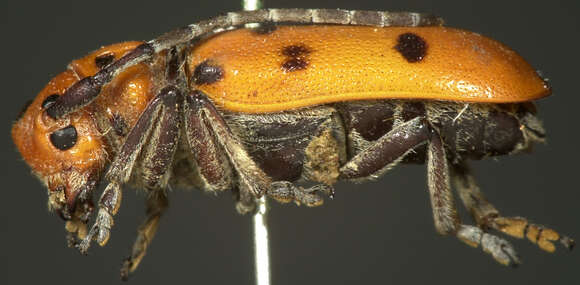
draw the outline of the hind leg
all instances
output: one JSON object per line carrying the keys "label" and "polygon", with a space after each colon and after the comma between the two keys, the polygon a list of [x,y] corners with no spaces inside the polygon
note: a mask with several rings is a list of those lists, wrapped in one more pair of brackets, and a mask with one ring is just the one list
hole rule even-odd
{"label": "hind leg", "polygon": [[574,240],[542,225],[532,224],[526,218],[520,217],[503,217],[499,212],[491,203],[489,203],[475,182],[475,180],[471,174],[468,167],[465,163],[452,165],[452,180],[464,204],[469,211],[480,228],[484,230],[489,229],[493,229],[514,237],[521,238],[526,238],[537,245],[542,249],[549,252],[555,251],[554,241],[559,241],[565,248],[572,249],[574,245]]}
{"label": "hind leg", "polygon": [[475,247],[481,246],[483,251],[493,256],[495,260],[502,264],[515,266],[520,263],[519,257],[510,243],[503,239],[485,232],[481,229],[477,227],[461,224],[460,220],[453,202],[453,197],[450,185],[450,168],[443,142],[437,131],[432,129],[427,150],[427,161],[428,183],[436,229],[442,234],[453,234],[459,239],[469,245]]}

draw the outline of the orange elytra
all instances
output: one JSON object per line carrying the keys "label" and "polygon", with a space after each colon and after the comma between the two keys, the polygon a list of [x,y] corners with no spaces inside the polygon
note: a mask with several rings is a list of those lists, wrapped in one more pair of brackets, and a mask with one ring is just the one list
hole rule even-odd
{"label": "orange elytra", "polygon": [[222,75],[215,82],[193,81],[191,86],[203,91],[219,106],[227,110],[250,113],[275,112],[334,102],[373,99],[422,99],[490,103],[503,103],[529,101],[549,95],[550,89],[532,67],[519,55],[501,43],[472,32],[444,27],[388,27],[382,28],[358,26],[282,26],[267,34],[260,34],[251,29],[241,29],[219,34],[194,47],[189,55],[188,70],[194,75],[197,67],[204,64],[221,68]]}

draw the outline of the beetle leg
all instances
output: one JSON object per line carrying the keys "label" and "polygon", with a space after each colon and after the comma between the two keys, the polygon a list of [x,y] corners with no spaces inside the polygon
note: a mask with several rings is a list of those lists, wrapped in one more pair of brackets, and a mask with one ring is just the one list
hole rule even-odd
{"label": "beetle leg", "polygon": [[436,229],[441,234],[451,234],[456,232],[460,223],[460,220],[453,202],[453,196],[451,191],[449,170],[447,158],[445,150],[441,136],[435,130],[431,130],[431,134],[427,150],[427,169],[428,179],[427,179]]}
{"label": "beetle leg", "polygon": [[[253,210],[254,199],[261,197],[269,188],[271,183],[270,179],[257,165],[251,158],[241,143],[230,130],[227,124],[221,115],[205,94],[196,90],[187,99],[186,112],[190,115],[186,115],[186,127],[191,128],[187,132],[195,137],[190,139],[197,139],[194,128],[203,128],[207,131],[203,133],[211,133],[220,147],[226,155],[236,174],[240,200],[237,205],[237,209],[242,213],[246,213]],[[221,149],[215,149],[215,145],[213,149],[207,150],[219,153]]]}
{"label": "beetle leg", "polygon": [[372,145],[356,155],[340,169],[340,179],[351,179],[362,178],[375,175],[379,172],[387,170],[393,167],[417,147],[427,142],[429,137],[428,125],[424,117],[418,117],[401,124],[380,138]]}
{"label": "beetle leg", "polygon": [[88,232],[87,228],[87,224],[92,213],[94,208],[93,204],[92,197],[83,197],[78,200],[76,205],[74,214],[72,215],[72,219],[67,221],[65,225],[65,229],[67,230],[67,245],[70,247],[75,247],[78,245],[79,241],[85,238]]}
{"label": "beetle leg", "polygon": [[[180,93],[174,86],[169,86],[162,89],[158,95],[150,102],[139,118],[137,122],[128,135],[123,145],[113,161],[109,170],[106,175],[106,179],[110,181],[117,181],[121,183],[127,182],[130,178],[138,157],[140,156],[148,139],[155,136],[152,132],[156,131],[159,122],[159,118],[162,118],[161,114],[170,114],[174,112],[178,112],[178,110],[171,110],[175,105],[179,105],[178,98]],[[157,130],[157,136],[161,133]],[[170,110],[164,110],[168,107]]]}
{"label": "beetle leg", "polygon": [[494,235],[485,232],[480,228],[474,226],[460,225],[456,235],[463,242],[473,247],[481,246],[483,251],[492,255],[497,262],[506,265],[516,266],[521,263],[518,255],[511,244],[507,241]]}
{"label": "beetle leg", "polygon": [[131,255],[124,261],[121,271],[121,278],[126,280],[130,274],[135,270],[146,253],[147,248],[151,242],[157,230],[161,216],[168,204],[167,198],[164,189],[167,188],[169,174],[178,145],[181,126],[182,115],[181,111],[183,98],[177,91],[174,95],[168,95],[163,101],[163,108],[161,117],[148,142],[147,147],[143,150],[140,158],[142,171],[140,175],[144,184],[145,188],[149,189],[147,204],[147,217],[138,230],[136,239],[133,245]]}
{"label": "beetle leg", "polygon": [[486,233],[481,229],[476,227],[461,224],[460,220],[453,202],[453,197],[450,185],[450,173],[449,164],[441,136],[432,128],[427,151],[428,183],[436,230],[442,234],[455,234],[460,240],[469,245],[474,247],[481,246],[484,252],[491,254],[495,260],[502,264],[515,266],[520,263],[519,258],[513,247],[509,242],[494,235]]}
{"label": "beetle leg", "polygon": [[147,248],[151,242],[157,230],[161,216],[167,207],[168,206],[168,202],[166,194],[163,190],[155,190],[148,193],[146,213],[147,213],[146,219],[141,225],[138,230],[137,237],[133,245],[130,256],[124,261],[121,270],[121,277],[123,280],[127,280],[130,273],[134,272],[140,263],[146,252]]}
{"label": "beetle leg", "polygon": [[[101,246],[105,245],[109,238],[110,229],[113,225],[113,217],[119,209],[121,200],[121,185],[129,180],[139,157],[143,153],[143,178],[150,188],[164,187],[166,183],[165,178],[161,184],[157,182],[163,178],[167,168],[171,163],[177,144],[179,125],[178,115],[181,105],[179,101],[181,97],[180,92],[174,87],[170,86],[162,89],[159,93],[150,103],[140,117],[138,121],[129,134],[106,175],[106,179],[110,182],[103,193],[99,202],[99,210],[94,224],[87,235],[78,246],[81,253],[86,253],[92,240],[96,239]],[[148,150],[144,146],[149,137]]]}
{"label": "beetle leg", "polygon": [[323,202],[323,198],[318,195],[318,193],[323,193],[332,197],[334,192],[333,188],[331,186],[324,184],[319,184],[308,188],[298,187],[292,183],[287,181],[276,181],[271,184],[271,188],[267,191],[267,195],[283,203],[287,203],[293,201],[298,205],[303,204],[309,207],[320,206]]}
{"label": "beetle leg", "polygon": [[453,166],[453,180],[454,184],[457,189],[464,204],[469,211],[480,228],[485,229],[491,228],[517,238],[527,238],[532,242],[536,244],[542,249],[549,252],[555,251],[554,241],[560,241],[567,249],[572,249],[575,244],[574,240],[542,225],[532,224],[528,222],[526,218],[520,217],[503,217],[493,205],[489,203],[477,185],[466,163],[461,163]]}
{"label": "beetle leg", "polygon": [[195,162],[198,167],[196,168],[204,184],[202,188],[214,192],[227,190],[232,188],[233,180],[230,164],[214,134],[204,121],[199,104],[196,104],[192,98],[188,96],[184,108],[184,118],[186,138]]}
{"label": "beetle leg", "polygon": [[95,239],[102,247],[106,244],[110,236],[110,230],[114,223],[113,217],[117,212],[121,203],[122,192],[119,184],[115,182],[112,182],[108,184],[99,201],[99,208],[95,222],[86,236],[78,245],[78,249],[82,254],[86,254],[92,240]]}
{"label": "beetle leg", "polygon": [[502,264],[515,266],[520,263],[519,258],[513,247],[509,242],[494,235],[489,234],[477,227],[460,224],[461,222],[454,205],[450,184],[450,168],[441,136],[432,128],[427,151],[428,183],[436,230],[442,234],[455,234],[460,240],[469,245],[475,247],[481,245],[483,251],[492,255],[496,261]]}
{"label": "beetle leg", "polygon": [[401,124],[383,136],[375,143],[355,156],[341,168],[341,178],[359,178],[374,175],[378,172],[390,169],[418,146],[428,142],[428,183],[436,229],[441,234],[455,233],[459,224],[459,218],[455,209],[449,183],[449,171],[444,146],[440,135],[430,127],[424,117],[418,117]]}

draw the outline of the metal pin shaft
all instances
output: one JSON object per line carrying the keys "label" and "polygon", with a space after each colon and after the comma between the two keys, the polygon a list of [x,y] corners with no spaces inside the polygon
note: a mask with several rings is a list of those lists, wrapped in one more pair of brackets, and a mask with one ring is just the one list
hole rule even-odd
{"label": "metal pin shaft", "polygon": [[[257,210],[253,218],[254,238],[255,275],[255,279],[256,285],[270,285],[270,271],[269,248],[268,228],[267,221],[267,202],[264,195],[257,202]],[[264,1],[262,0],[243,0],[243,10],[255,10],[263,8]]]}

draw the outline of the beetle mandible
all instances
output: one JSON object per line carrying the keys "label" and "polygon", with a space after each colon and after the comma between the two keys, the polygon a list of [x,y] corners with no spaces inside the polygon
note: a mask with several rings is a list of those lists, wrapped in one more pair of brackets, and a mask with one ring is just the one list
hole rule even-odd
{"label": "beetle mandible", "polygon": [[[427,14],[313,9],[269,9],[253,11],[234,12],[176,30],[148,42],[125,42],[104,47],[70,64],[67,70],[53,78],[24,111],[13,127],[12,137],[25,160],[48,189],[49,205],[65,219],[70,242],[85,253],[93,240],[105,244],[120,204],[122,184],[132,184],[147,191],[147,217],[141,227],[131,253],[122,268],[123,278],[136,269],[154,235],[161,216],[167,205],[166,188],[170,185],[199,188],[211,192],[231,191],[237,196],[236,208],[241,213],[253,212],[257,198],[265,195],[279,201],[314,206],[321,205],[324,195],[334,195],[333,184],[339,179],[361,181],[377,178],[399,163],[426,163],[428,185],[436,230],[441,234],[453,235],[473,247],[480,247],[504,265],[519,264],[517,253],[507,241],[486,231],[493,229],[518,238],[527,238],[546,251],[555,251],[554,240],[571,249],[575,241],[544,226],[533,224],[520,217],[504,217],[482,194],[468,168],[467,160],[521,152],[544,140],[545,134],[532,101],[550,95],[550,87],[525,60],[503,44],[471,32],[444,27],[442,19]],[[477,225],[462,224],[453,205],[452,183]],[[92,194],[103,177],[107,185],[100,198],[95,222],[88,230],[87,225],[93,210]]]}

